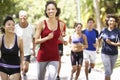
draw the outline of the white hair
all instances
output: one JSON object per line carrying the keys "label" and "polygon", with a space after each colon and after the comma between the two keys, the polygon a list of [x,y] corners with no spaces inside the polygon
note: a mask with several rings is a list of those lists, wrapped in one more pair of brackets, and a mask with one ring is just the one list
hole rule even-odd
{"label": "white hair", "polygon": [[19,16],[24,15],[28,16],[27,15],[27,12],[23,10],[19,11]]}

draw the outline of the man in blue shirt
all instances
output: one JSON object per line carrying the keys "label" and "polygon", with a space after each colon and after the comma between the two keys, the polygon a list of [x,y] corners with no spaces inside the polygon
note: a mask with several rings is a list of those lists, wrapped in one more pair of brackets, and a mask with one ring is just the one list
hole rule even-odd
{"label": "man in blue shirt", "polygon": [[95,64],[96,54],[96,48],[97,42],[96,44],[97,41],[96,40],[98,36],[98,31],[94,29],[94,22],[93,18],[89,18],[87,22],[87,29],[86,29],[82,32],[86,35],[88,44],[88,48],[85,49],[84,52],[85,68],[86,79],[88,80],[88,73],[92,72],[91,71],[91,68],[94,68]]}

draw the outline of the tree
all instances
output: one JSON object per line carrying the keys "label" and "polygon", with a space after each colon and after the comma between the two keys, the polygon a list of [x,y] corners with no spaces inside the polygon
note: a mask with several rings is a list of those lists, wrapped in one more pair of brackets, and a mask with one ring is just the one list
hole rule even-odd
{"label": "tree", "polygon": [[13,16],[11,15],[16,14],[16,10],[17,10],[15,7],[18,1],[19,2],[18,0],[17,0],[1,0],[0,3],[0,27],[2,24],[3,20],[5,16],[9,15]]}
{"label": "tree", "polygon": [[[10,15],[14,17],[16,22],[18,21],[18,16],[19,10],[23,10],[22,9],[27,11],[29,16],[28,18],[29,22],[30,22],[34,23],[44,19],[45,18],[44,13],[44,11],[45,7],[44,7],[47,0],[21,0],[23,1],[17,0],[1,0],[0,3],[0,25],[1,25],[3,20],[6,15]],[[86,25],[87,19],[90,17],[92,17],[97,20],[96,21],[98,25],[99,27],[100,25],[99,30],[101,26],[101,22],[104,25],[105,16],[109,13],[113,13],[119,15],[120,15],[120,0],[80,0],[80,6],[79,4],[80,10],[80,17],[79,16],[78,18],[80,18],[82,24],[83,24],[84,28]],[[76,19],[77,15],[77,10],[76,8],[77,6],[75,2],[77,1],[75,0],[68,0],[70,1],[64,0],[54,0],[56,1],[58,5],[61,9],[60,19],[62,19],[65,23],[66,21],[66,23],[69,28],[73,27],[74,22],[77,22],[77,17]]]}
{"label": "tree", "polygon": [[98,0],[93,0],[95,13],[96,14],[96,18],[97,28],[100,32],[101,31],[102,23],[101,24],[100,13],[100,9],[99,5]]}

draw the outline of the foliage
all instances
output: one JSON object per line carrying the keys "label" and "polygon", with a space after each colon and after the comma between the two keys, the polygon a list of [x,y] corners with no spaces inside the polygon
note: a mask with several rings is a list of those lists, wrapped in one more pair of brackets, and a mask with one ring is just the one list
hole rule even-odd
{"label": "foliage", "polygon": [[93,5],[93,0],[81,0],[81,6],[80,4],[81,10],[81,19],[84,26],[87,26],[85,25],[87,21],[87,20],[89,17],[93,17],[94,18],[95,17]]}
{"label": "foliage", "polygon": [[[35,23],[39,21],[44,19],[45,18],[44,13],[44,6],[47,0],[22,0],[24,1],[16,0],[4,0],[0,2],[0,6],[1,6],[0,8],[2,12],[0,12],[1,18],[0,18],[1,20],[0,21],[3,21],[3,17],[6,17],[4,16],[9,15],[14,16],[14,17],[17,23],[18,21],[18,16],[19,10],[26,10],[28,12],[29,18],[28,17],[29,22]],[[67,26],[72,26],[73,24],[73,20],[75,20],[76,11],[75,9],[75,5],[72,4],[74,4],[74,0],[69,1],[63,0],[56,0],[57,4],[58,2],[58,7],[62,8],[61,9],[61,14],[60,19],[61,19],[67,23],[69,25]],[[69,6],[72,5],[74,6]]]}
{"label": "foliage", "polygon": [[[7,15],[12,15],[15,19],[16,22],[18,22],[18,16],[19,10],[23,9],[27,11],[29,16],[28,20],[33,23],[35,23],[39,21],[44,19],[45,18],[44,13],[44,8],[46,1],[49,1],[47,0],[21,0],[23,1],[19,0],[0,0],[0,25],[2,24],[3,18]],[[76,1],[78,0],[54,0],[57,2],[58,6],[59,7],[61,8],[61,12],[60,19],[62,19],[65,23],[66,21],[67,27],[73,27],[74,22],[76,22],[77,20],[77,8]],[[109,13],[113,13],[119,15],[120,15],[120,1],[118,0],[97,0],[99,1],[100,9],[100,17],[102,21],[103,25],[104,24],[105,16]],[[91,17],[95,18],[95,11],[93,5],[93,0],[80,0],[80,6],[79,4],[80,10],[80,17],[81,23],[85,26],[86,22],[89,17]]]}
{"label": "foliage", "polygon": [[15,8],[17,3],[20,1],[18,0],[0,0],[0,25],[2,25],[2,22],[5,16],[9,15],[13,15],[17,12],[17,8]]}
{"label": "foliage", "polygon": [[[76,19],[76,14],[77,16],[76,11],[76,5],[72,5],[75,4],[74,0],[69,1],[65,0],[59,0],[58,4],[58,8],[59,6],[61,8],[61,12],[60,19],[64,20],[66,23],[68,28],[69,27],[73,27],[73,25]],[[71,5],[73,6],[70,6]]]}
{"label": "foliage", "polygon": [[100,0],[100,4],[99,2],[100,6],[101,19],[104,25],[105,18],[107,14],[115,14],[119,16],[120,14],[120,1],[118,0]]}
{"label": "foliage", "polygon": [[[45,3],[47,0],[25,0],[19,3],[19,8],[20,6],[24,5],[21,9],[23,10],[26,10],[28,12],[29,18],[28,18],[30,22],[36,22],[39,21],[39,19],[43,19],[44,18],[44,5],[45,5]],[[25,4],[25,5],[24,5]]]}

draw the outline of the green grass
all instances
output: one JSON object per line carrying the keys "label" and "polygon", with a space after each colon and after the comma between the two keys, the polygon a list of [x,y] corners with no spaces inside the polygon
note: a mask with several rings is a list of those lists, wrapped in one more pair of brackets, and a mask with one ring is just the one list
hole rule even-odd
{"label": "green grass", "polygon": [[120,67],[120,55],[118,55],[118,58],[116,63],[115,68]]}

